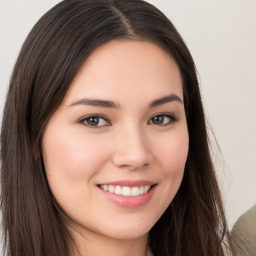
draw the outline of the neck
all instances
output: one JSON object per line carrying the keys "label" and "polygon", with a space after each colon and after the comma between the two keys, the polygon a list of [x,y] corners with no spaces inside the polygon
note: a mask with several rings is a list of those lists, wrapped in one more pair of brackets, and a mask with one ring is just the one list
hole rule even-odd
{"label": "neck", "polygon": [[152,255],[148,246],[148,234],[141,236],[143,237],[128,239],[117,239],[104,236],[91,232],[87,232],[80,233],[82,232],[72,232],[79,251],[81,256],[103,256],[101,255],[108,256],[131,256],[129,255],[138,256],[152,256]]}

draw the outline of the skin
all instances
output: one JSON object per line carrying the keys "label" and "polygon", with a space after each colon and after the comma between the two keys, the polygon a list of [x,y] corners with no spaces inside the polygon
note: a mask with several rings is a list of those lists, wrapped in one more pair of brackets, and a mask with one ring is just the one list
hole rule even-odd
{"label": "skin", "polygon": [[[51,118],[45,130],[42,142],[42,150],[47,178],[52,192],[57,201],[74,223],[71,230],[83,255],[100,255],[123,256],[127,255],[144,256],[150,253],[147,247],[148,232],[161,216],[173,199],[178,190],[182,180],[188,152],[189,139],[183,101],[182,83],[179,68],[169,54],[158,46],[150,42],[126,41],[113,40],[97,48],[84,63],[71,85],[61,105]],[[98,185],[120,180],[149,180],[156,184],[153,194],[149,201],[141,206],[132,208],[120,206],[105,197]],[[113,102],[116,106],[93,106],[80,99],[84,98],[106,100]],[[89,125],[88,120],[88,115],[100,115],[104,117],[96,119],[95,126]],[[157,100],[171,95],[166,102],[151,103]]]}

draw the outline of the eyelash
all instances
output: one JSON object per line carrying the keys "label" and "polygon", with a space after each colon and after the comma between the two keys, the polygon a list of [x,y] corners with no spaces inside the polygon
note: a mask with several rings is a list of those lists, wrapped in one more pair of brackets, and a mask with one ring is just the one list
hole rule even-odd
{"label": "eyelash", "polygon": [[[111,124],[107,117],[103,116],[104,115],[94,114],[95,115],[91,115],[87,116],[78,122],[90,128],[95,129],[101,128],[103,126],[110,126]],[[100,119],[105,120],[103,121],[109,123],[105,125],[96,126],[88,124],[88,122],[90,118],[97,118],[99,121]]]}
{"label": "eyelash", "polygon": [[[163,126],[167,126],[172,124],[178,121],[178,120],[175,115],[168,113],[159,113],[161,114],[157,114],[152,117],[149,122],[150,124],[154,125]],[[155,124],[151,122],[153,118],[157,118],[155,117],[163,117],[164,119],[167,118],[170,120],[166,122],[167,123],[159,124]]]}
{"label": "eyelash", "polygon": [[[97,114],[91,115],[87,116],[78,122],[90,128],[94,129],[98,129],[102,127],[109,126],[111,126],[111,124],[108,118],[102,115]],[[153,125],[162,126],[166,126],[170,125],[174,123],[179,120],[172,114],[166,113],[155,114],[149,121],[148,124]],[[157,118],[161,117],[165,123],[160,124],[157,124],[152,122],[153,118]],[[93,118],[98,119],[98,123],[97,122],[96,125],[87,124],[90,118]],[[108,124],[100,125],[98,127],[98,124],[99,124],[101,119]],[[168,118],[168,120],[169,121],[165,122],[165,118]]]}

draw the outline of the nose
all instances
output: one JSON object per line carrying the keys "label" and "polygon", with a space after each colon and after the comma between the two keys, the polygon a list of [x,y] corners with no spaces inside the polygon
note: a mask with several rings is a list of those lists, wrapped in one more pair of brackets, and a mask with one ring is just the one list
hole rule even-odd
{"label": "nose", "polygon": [[119,168],[127,168],[131,170],[137,170],[149,165],[152,160],[152,155],[150,151],[149,143],[146,137],[146,134],[138,128],[131,128],[126,127],[126,129],[124,129],[115,136],[115,148],[113,156],[113,164]]}

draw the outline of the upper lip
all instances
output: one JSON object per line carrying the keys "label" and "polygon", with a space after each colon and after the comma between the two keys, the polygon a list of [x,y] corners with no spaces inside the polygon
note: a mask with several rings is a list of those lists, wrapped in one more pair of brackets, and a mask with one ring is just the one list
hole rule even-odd
{"label": "upper lip", "polygon": [[147,180],[120,180],[116,181],[106,182],[98,184],[99,185],[112,185],[127,186],[131,187],[140,186],[147,186],[147,185],[151,186],[157,183]]}

